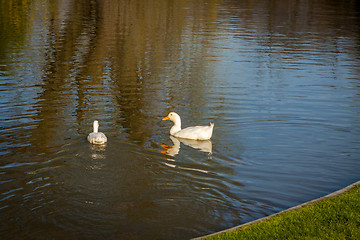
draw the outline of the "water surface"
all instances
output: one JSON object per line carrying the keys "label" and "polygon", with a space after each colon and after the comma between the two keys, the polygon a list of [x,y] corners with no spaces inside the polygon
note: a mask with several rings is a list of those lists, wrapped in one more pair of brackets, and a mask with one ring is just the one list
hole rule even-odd
{"label": "water surface", "polygon": [[[5,238],[68,239],[189,239],[257,219],[326,194],[359,180],[360,160],[360,9],[357,1],[210,1],[84,1],[62,0],[10,1],[0,0],[0,202],[1,236]],[[212,141],[198,143],[169,137],[170,122],[161,121],[171,110],[181,114],[183,126],[215,124]],[[95,119],[100,121],[100,130],[109,137],[106,146],[92,146],[86,140]]]}

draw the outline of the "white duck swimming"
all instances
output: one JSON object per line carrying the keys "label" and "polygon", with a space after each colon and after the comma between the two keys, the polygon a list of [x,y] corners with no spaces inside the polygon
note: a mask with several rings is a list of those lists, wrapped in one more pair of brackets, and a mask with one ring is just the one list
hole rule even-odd
{"label": "white duck swimming", "polygon": [[170,135],[177,137],[182,138],[197,140],[209,140],[212,136],[214,124],[212,123],[211,122],[209,126],[196,126],[190,127],[183,129],[181,129],[181,120],[180,116],[176,113],[174,112],[170,112],[167,117],[166,117],[161,120],[171,120],[174,124],[170,130]]}
{"label": "white duck swimming", "polygon": [[96,119],[93,123],[93,132],[88,135],[87,139],[90,143],[100,145],[105,144],[107,142],[107,138],[104,133],[100,132],[98,132],[99,124],[97,120]]}

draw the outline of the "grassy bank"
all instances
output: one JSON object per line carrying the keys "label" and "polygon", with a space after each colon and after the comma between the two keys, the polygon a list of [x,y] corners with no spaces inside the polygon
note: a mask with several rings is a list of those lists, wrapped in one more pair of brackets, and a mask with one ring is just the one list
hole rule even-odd
{"label": "grassy bank", "polygon": [[205,238],[207,240],[248,239],[337,239],[360,239],[360,184],[337,196],[328,198],[317,202],[305,205],[298,209],[291,211],[281,213],[264,221],[259,222],[242,227],[233,231],[229,231]]}

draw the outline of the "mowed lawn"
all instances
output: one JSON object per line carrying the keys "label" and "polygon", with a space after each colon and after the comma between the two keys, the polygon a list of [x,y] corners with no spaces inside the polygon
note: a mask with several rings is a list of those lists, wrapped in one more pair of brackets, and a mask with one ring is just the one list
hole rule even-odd
{"label": "mowed lawn", "polygon": [[349,190],[337,196],[323,199],[314,203],[307,204],[298,209],[281,213],[263,221],[245,226],[238,229],[205,238],[207,240],[247,239],[300,239],[360,239],[360,185],[358,184]]}

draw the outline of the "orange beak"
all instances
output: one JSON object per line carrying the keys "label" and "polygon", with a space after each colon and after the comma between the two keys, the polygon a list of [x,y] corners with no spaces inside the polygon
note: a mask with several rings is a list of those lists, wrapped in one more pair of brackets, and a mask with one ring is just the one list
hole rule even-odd
{"label": "orange beak", "polygon": [[169,149],[169,146],[165,144],[161,144],[161,148],[162,147],[165,149]]}
{"label": "orange beak", "polygon": [[165,144],[161,144],[162,147],[166,149],[166,150],[161,150],[160,152],[164,154],[167,154],[167,151],[169,148],[169,146]]}
{"label": "orange beak", "polygon": [[170,120],[168,116],[166,117],[165,117],[162,119],[163,121],[168,120]]}
{"label": "orange beak", "polygon": [[167,151],[169,148],[169,146],[165,144],[161,144],[161,148],[162,147],[167,150],[163,150],[159,151],[164,154],[167,154]]}

